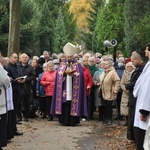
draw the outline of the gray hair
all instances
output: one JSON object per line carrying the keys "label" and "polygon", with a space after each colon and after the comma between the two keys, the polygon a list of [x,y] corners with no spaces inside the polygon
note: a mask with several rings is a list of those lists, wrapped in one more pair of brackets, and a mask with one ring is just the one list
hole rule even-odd
{"label": "gray hair", "polygon": [[108,62],[108,63],[111,68],[114,64],[114,62],[112,60],[108,59],[104,61]]}
{"label": "gray hair", "polygon": [[38,60],[40,58],[37,56],[33,56],[33,58],[34,60]]}
{"label": "gray hair", "polygon": [[44,63],[42,67],[47,67],[47,63],[48,62]]}
{"label": "gray hair", "polygon": [[48,61],[47,64],[47,66],[52,65],[54,66],[54,62],[52,61]]}
{"label": "gray hair", "polygon": [[90,58],[87,60],[91,61],[89,60],[95,61],[95,58],[93,57],[89,57]]}
{"label": "gray hair", "polygon": [[137,53],[133,53],[131,56],[131,58],[136,59],[138,59],[142,60],[142,59],[141,55]]}

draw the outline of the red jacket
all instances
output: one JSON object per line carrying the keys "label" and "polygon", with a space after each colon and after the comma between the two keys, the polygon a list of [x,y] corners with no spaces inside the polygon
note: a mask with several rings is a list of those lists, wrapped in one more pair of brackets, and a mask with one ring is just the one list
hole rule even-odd
{"label": "red jacket", "polygon": [[44,86],[45,88],[46,97],[47,96],[52,96],[53,94],[55,82],[56,72],[58,71],[54,70],[52,71],[50,71],[44,72],[43,76],[42,76],[40,84]]}
{"label": "red jacket", "polygon": [[87,68],[89,67],[83,66],[84,80],[85,80],[86,90],[86,95],[89,95],[90,93],[91,92],[86,88],[88,87],[90,87],[90,89],[93,85],[93,79],[91,75],[90,70]]}

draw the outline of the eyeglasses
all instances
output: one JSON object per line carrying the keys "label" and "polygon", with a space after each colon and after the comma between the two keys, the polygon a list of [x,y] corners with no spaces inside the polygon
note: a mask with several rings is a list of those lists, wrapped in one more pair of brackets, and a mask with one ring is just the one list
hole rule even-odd
{"label": "eyeglasses", "polygon": [[15,57],[12,58],[19,58],[17,57],[13,56]]}

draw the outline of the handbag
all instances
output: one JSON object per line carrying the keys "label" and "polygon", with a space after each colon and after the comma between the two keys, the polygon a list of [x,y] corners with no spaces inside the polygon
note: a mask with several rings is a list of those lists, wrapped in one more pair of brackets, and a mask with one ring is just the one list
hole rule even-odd
{"label": "handbag", "polygon": [[101,81],[101,85],[98,92],[98,97],[102,99],[103,99],[102,91],[102,87],[104,80],[107,75],[108,74],[105,74],[102,82]]}
{"label": "handbag", "polygon": [[100,98],[104,97],[102,95],[102,89],[100,88],[98,92],[98,97]]}
{"label": "handbag", "polygon": [[102,85],[106,76],[107,75],[105,75],[100,87],[98,93],[98,97],[102,99],[103,98],[102,93]]}

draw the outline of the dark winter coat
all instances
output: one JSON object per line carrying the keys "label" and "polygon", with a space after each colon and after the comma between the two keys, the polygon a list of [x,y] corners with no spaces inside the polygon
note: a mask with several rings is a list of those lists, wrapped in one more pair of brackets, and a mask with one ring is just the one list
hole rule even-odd
{"label": "dark winter coat", "polygon": [[136,68],[134,72],[133,72],[131,76],[130,83],[126,84],[125,86],[128,91],[129,89],[130,94],[129,92],[129,106],[134,107],[135,107],[136,102],[136,98],[133,96],[133,91],[135,84],[137,80],[141,74],[144,68],[145,64],[143,63],[137,67]]}
{"label": "dark winter coat", "polygon": [[7,73],[8,71],[8,76],[12,78],[11,83],[12,81],[12,87],[13,91],[19,91],[20,89],[20,85],[16,79],[17,78],[21,76],[19,68],[17,64],[12,64],[10,61],[6,67]]}
{"label": "dark winter coat", "polygon": [[20,70],[21,76],[26,76],[27,74],[26,80],[25,78],[25,83],[24,83],[20,85],[21,89],[21,91],[27,93],[25,94],[30,94],[32,89],[32,83],[35,79],[35,72],[32,66],[28,64],[27,63],[24,67],[21,63],[18,65]]}
{"label": "dark winter coat", "polygon": [[40,75],[39,73],[38,79],[36,85],[36,95],[37,95],[41,97],[45,97],[46,96],[45,91],[45,87],[44,86],[40,84],[42,76],[43,76],[43,73],[41,73]]}

